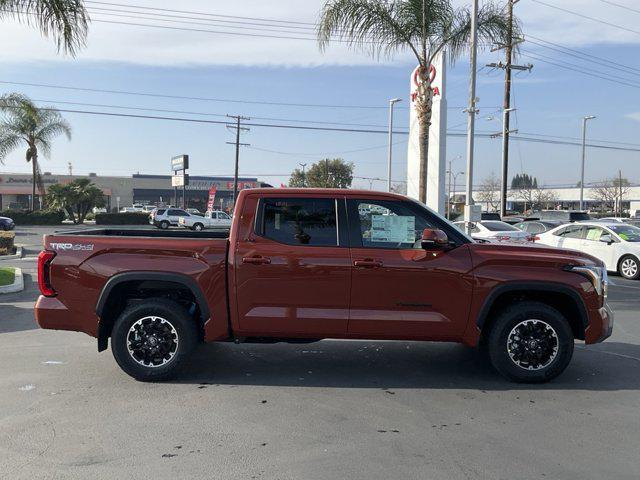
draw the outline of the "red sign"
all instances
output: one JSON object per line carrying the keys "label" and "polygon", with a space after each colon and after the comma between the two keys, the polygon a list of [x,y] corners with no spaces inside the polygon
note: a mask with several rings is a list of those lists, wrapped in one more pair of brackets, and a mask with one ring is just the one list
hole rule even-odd
{"label": "red sign", "polygon": [[[415,69],[413,77],[413,82],[417,90],[411,93],[411,100],[412,102],[416,100],[418,94],[417,89],[422,83],[421,74],[423,69],[419,67]],[[430,65],[429,70],[429,84],[432,85],[435,80],[437,73],[436,68],[432,65]],[[437,85],[433,90],[433,95],[436,96],[441,94]]]}
{"label": "red sign", "polygon": [[207,208],[208,211],[213,211],[216,193],[217,191],[217,187],[218,186],[214,185],[209,189],[209,194]]}

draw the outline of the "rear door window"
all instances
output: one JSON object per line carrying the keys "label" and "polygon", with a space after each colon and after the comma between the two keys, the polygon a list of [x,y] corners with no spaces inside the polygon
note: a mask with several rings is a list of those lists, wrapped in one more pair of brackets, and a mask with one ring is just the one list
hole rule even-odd
{"label": "rear door window", "polygon": [[564,238],[575,238],[579,239],[583,238],[583,233],[584,227],[579,225],[571,225],[555,233],[555,235],[560,236]]}
{"label": "rear door window", "polygon": [[263,204],[261,234],[265,237],[280,243],[292,245],[321,246],[338,246],[339,242],[338,232],[336,200],[329,198],[266,198],[262,200]]}

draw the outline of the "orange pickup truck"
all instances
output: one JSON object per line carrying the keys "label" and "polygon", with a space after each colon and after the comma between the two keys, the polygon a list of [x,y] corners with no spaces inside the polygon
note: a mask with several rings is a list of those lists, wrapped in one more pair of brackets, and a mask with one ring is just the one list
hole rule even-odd
{"label": "orange pickup truck", "polygon": [[513,382],[543,382],[558,376],[571,360],[576,338],[589,344],[604,341],[612,332],[613,316],[606,303],[608,276],[601,261],[578,252],[533,246],[478,244],[439,215],[409,198],[389,193],[330,189],[253,189],[240,192],[231,228],[228,232],[97,229],[46,235],[38,264],[40,296],[34,311],[41,328],[80,331],[97,338],[99,352],[108,348],[109,338],[115,360],[125,372],[139,380],[161,380],[175,374],[199,342],[310,342],[328,338],[443,341],[487,348],[493,367]]}

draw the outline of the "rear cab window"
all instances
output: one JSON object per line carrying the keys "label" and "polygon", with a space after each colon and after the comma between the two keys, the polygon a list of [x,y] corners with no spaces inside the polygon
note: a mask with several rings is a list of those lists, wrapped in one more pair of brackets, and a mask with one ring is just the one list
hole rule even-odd
{"label": "rear cab window", "polygon": [[283,197],[275,198],[266,197],[260,200],[259,211],[256,223],[256,234],[283,244],[294,245],[329,247],[339,246],[340,242],[338,223],[338,200],[334,198]]}

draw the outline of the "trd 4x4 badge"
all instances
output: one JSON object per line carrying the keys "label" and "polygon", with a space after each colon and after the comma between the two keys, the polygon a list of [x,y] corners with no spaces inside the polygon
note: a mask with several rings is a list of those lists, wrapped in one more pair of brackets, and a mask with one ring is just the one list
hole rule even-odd
{"label": "trd 4x4 badge", "polygon": [[91,244],[83,244],[61,243],[51,243],[50,245],[52,249],[65,251],[69,250],[74,251],[93,251],[95,245]]}

